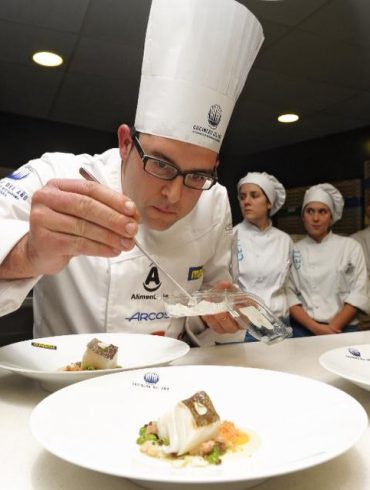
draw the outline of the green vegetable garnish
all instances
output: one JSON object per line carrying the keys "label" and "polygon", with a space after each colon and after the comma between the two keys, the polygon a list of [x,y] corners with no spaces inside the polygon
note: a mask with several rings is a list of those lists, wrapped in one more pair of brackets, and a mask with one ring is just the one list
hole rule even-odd
{"label": "green vegetable garnish", "polygon": [[145,425],[139,429],[139,436],[136,440],[136,443],[140,445],[147,441],[151,441],[157,443],[159,445],[160,441],[157,435],[152,433],[147,433],[147,426]]}
{"label": "green vegetable garnish", "polygon": [[205,458],[209,464],[213,464],[217,465],[221,464],[220,451],[220,449],[218,445],[216,444],[212,450],[212,452],[206,456],[205,457]]}

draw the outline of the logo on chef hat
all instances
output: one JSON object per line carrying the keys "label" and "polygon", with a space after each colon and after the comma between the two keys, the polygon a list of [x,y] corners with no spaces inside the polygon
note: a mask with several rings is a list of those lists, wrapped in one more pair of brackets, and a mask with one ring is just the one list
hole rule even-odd
{"label": "logo on chef hat", "polygon": [[221,120],[222,114],[222,109],[220,105],[216,104],[215,104],[210,107],[208,114],[208,122],[211,128],[216,129],[219,124]]}

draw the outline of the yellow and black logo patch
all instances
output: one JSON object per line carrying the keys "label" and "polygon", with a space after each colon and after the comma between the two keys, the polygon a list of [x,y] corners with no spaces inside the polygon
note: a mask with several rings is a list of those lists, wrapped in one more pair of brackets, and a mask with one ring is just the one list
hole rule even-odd
{"label": "yellow and black logo patch", "polygon": [[189,281],[193,280],[197,280],[203,277],[203,266],[199,266],[195,267],[190,267],[189,270],[188,275],[188,279]]}
{"label": "yellow and black logo patch", "polygon": [[57,346],[55,345],[42,343],[36,342],[31,342],[31,344],[34,348],[35,347],[46,349],[56,350],[57,348]]}

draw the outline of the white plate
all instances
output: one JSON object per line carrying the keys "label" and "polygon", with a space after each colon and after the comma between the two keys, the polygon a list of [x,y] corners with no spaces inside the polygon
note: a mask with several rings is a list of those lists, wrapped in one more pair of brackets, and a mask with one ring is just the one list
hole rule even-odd
{"label": "white plate", "polygon": [[330,350],[320,356],[319,360],[321,365],[329,371],[345,379],[346,379],[363,388],[370,391],[370,344],[358,345],[338,348]]}
{"label": "white plate", "polygon": [[[150,366],[165,364],[186,354],[190,348],[186,343],[172,338],[141,334],[113,333],[98,333],[96,334],[80,334],[34,339],[11,344],[0,348],[0,368],[38,380],[46,390],[52,391],[76,382],[114,372]],[[118,354],[118,363],[122,368],[101,370],[68,372],[57,370],[71,363],[80,361],[86,349],[87,343],[95,336],[104,342],[113,344],[119,347]]]}
{"label": "white plate", "polygon": [[[43,447],[55,455],[71,463],[100,472],[127,478],[142,486],[152,489],[197,489],[200,485],[203,490],[225,489],[232,490],[244,489],[264,479],[310,467],[329,460],[341,454],[353,446],[367,428],[367,415],[361,405],[349,395],[334,387],[308,378],[273,371],[229,366],[172,366],[123,372],[90,380],[67,387],[47,397],[32,412],[30,424],[32,432]],[[170,462],[149,457],[141,453],[136,442],[139,428],[168,410],[179,401],[192,395],[198,390],[205,390],[211,398],[222,420],[232,420],[239,428],[257,433],[260,445],[250,457],[242,454],[231,455],[219,466],[175,468]]]}

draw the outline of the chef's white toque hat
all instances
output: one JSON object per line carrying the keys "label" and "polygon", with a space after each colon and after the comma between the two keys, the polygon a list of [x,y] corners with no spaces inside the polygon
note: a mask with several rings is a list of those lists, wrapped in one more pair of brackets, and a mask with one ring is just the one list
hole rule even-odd
{"label": "chef's white toque hat", "polygon": [[302,208],[302,214],[307,204],[311,202],[320,202],[326,204],[329,208],[331,212],[333,225],[337,221],[341,219],[344,206],[344,200],[342,195],[339,190],[332,185],[328,183],[321,183],[323,184],[318,184],[311,187],[305,192]]}
{"label": "chef's white toque hat", "polygon": [[239,190],[241,185],[248,183],[255,184],[259,186],[263,190],[267,197],[271,205],[270,216],[274,215],[282,206],[284,204],[286,197],[286,191],[284,187],[276,177],[265,172],[249,172],[246,176],[240,179],[237,186],[239,192]]}
{"label": "chef's white toque hat", "polygon": [[138,131],[194,144],[218,152],[225,134],[233,109],[264,38],[261,24],[246,7],[234,0],[152,0],[146,35],[140,88],[135,122],[135,126]]}

